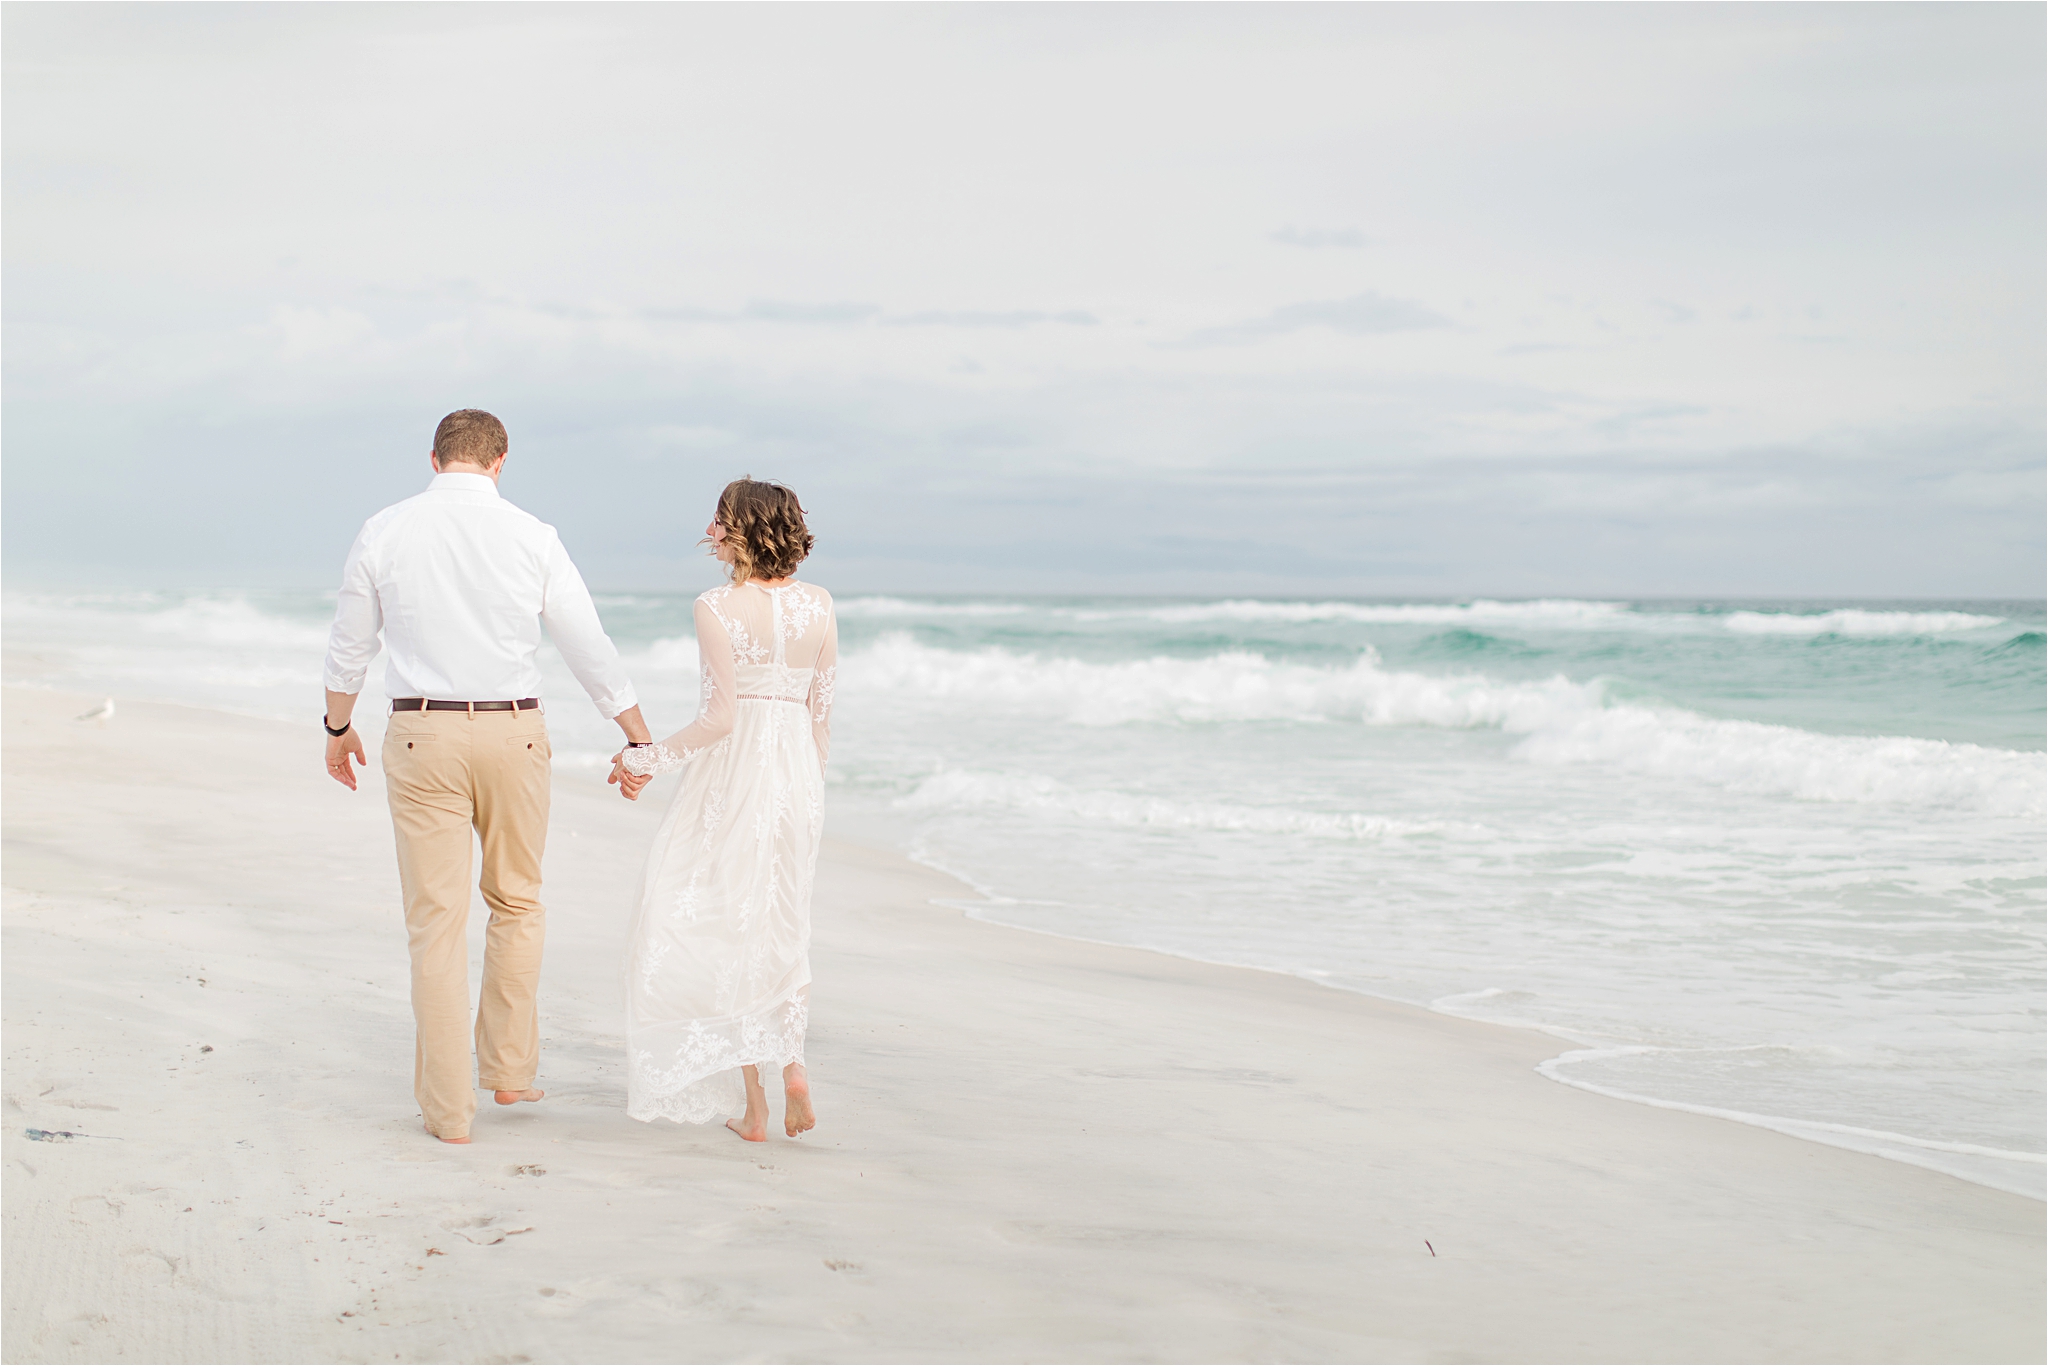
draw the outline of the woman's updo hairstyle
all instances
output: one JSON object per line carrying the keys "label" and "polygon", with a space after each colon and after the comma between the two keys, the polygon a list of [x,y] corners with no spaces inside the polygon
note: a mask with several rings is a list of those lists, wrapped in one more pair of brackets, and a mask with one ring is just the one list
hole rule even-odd
{"label": "woman's updo hairstyle", "polygon": [[793,491],[779,484],[744,477],[727,485],[719,499],[716,518],[725,530],[725,544],[733,546],[732,583],[743,584],[755,578],[774,579],[789,577],[810,552],[815,540],[806,527],[804,511]]}

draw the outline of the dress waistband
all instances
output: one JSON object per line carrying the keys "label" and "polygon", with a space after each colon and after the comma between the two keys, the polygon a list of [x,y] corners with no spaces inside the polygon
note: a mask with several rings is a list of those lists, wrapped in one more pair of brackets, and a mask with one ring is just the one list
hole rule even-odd
{"label": "dress waistband", "polygon": [[808,699],[758,694],[737,694],[738,700],[761,700],[785,702],[801,706],[806,705]]}

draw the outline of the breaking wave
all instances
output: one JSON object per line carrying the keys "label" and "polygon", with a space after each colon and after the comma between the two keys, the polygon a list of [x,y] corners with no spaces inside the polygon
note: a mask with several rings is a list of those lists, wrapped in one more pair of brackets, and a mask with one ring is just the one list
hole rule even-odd
{"label": "breaking wave", "polygon": [[1609,701],[1601,684],[1567,680],[1503,681],[1476,674],[1436,675],[1385,669],[1370,650],[1346,668],[1273,661],[1255,653],[1234,651],[1187,659],[1164,657],[1109,663],[1021,654],[993,647],[971,652],[943,651],[897,633],[849,656],[841,670],[842,692],[980,705],[1054,715],[1078,725],[1279,721],[1497,730],[1523,737],[1512,757],[1546,765],[1590,765],[1701,782],[1739,791],[1835,802],[1875,802],[1961,808],[2021,816],[2043,811],[2042,754],[1912,737],[1829,735],[1781,725],[1716,718],[1678,708]]}
{"label": "breaking wave", "polygon": [[1242,600],[1152,608],[1131,614],[1162,622],[1235,621],[1312,622],[1323,621],[1400,624],[1507,625],[1554,629],[1605,629],[1626,625],[1633,614],[1628,603],[1558,599],[1523,601],[1481,600],[1460,604],[1379,604],[1339,602],[1277,602]]}
{"label": "breaking wave", "polygon": [[1721,619],[1727,630],[1748,634],[1813,635],[1827,634],[1870,637],[1946,634],[2000,625],[2003,618],[1955,611],[1921,612],[1839,609],[1816,614],[1767,613],[1750,611],[1736,611]]}
{"label": "breaking wave", "polygon": [[839,599],[834,604],[836,612],[843,617],[958,616],[1004,616],[1021,614],[1034,610],[1023,603],[1009,603],[918,601],[886,596],[864,596]]}
{"label": "breaking wave", "polygon": [[1850,608],[1808,613],[1793,611],[1661,611],[1621,601],[1566,599],[1505,600],[1477,599],[1460,603],[1389,603],[1239,599],[1166,605],[1090,606],[932,600],[873,596],[842,599],[837,605],[842,616],[868,618],[1013,616],[1025,613],[1082,621],[1138,620],[1172,624],[1210,622],[1301,624],[1324,622],[1399,625],[1438,625],[1568,631],[1727,631],[1750,635],[1893,637],[1949,634],[2000,625],[2004,618],[1960,611],[1911,611]]}

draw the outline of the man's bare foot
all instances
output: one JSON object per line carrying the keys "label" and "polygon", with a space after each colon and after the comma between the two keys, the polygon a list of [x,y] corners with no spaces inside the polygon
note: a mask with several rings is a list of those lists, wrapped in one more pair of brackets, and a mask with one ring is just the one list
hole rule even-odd
{"label": "man's bare foot", "polygon": [[814,1127],[816,1121],[811,1101],[806,1071],[801,1063],[792,1063],[785,1067],[783,1074],[785,1089],[785,1133],[792,1138]]}
{"label": "man's bare foot", "polygon": [[445,1143],[463,1145],[469,1144],[472,1140],[467,1136],[456,1138],[446,1138],[433,1133],[432,1129],[427,1127],[427,1132],[432,1136]]}
{"label": "man's bare foot", "polygon": [[501,1105],[510,1105],[521,1102],[539,1102],[546,1093],[540,1089],[529,1088],[522,1090],[499,1090],[494,1092],[494,1100]]}
{"label": "man's bare foot", "polygon": [[768,1107],[764,1090],[759,1079],[758,1069],[751,1064],[741,1069],[745,1085],[746,1109],[742,1118],[726,1120],[726,1127],[743,1139],[750,1142],[766,1142]]}

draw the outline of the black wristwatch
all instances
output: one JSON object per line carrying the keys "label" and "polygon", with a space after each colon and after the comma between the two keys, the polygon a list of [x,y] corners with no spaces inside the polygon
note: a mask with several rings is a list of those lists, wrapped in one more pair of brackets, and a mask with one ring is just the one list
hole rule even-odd
{"label": "black wristwatch", "polygon": [[633,748],[650,747],[654,742],[631,742],[629,741],[624,743],[624,748]]}
{"label": "black wristwatch", "polygon": [[330,737],[338,738],[348,732],[351,727],[351,723],[345,723],[343,727],[336,729],[327,724],[327,718],[323,715],[322,721],[323,727]]}

